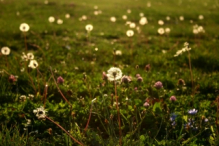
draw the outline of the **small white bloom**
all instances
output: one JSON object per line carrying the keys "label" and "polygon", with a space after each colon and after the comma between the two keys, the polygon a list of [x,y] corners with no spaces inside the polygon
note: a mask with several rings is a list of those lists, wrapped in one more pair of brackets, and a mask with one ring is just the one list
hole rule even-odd
{"label": "small white bloom", "polygon": [[38,62],[35,60],[31,60],[28,66],[29,67],[33,69],[37,68],[38,66]]}
{"label": "small white bloom", "polygon": [[169,15],[168,17],[167,15],[166,20],[169,21],[170,19]]}
{"label": "small white bloom", "polygon": [[120,50],[116,50],[115,53],[115,55],[121,56],[122,55],[122,51]]}
{"label": "small white bloom", "polygon": [[19,29],[23,32],[25,32],[29,31],[30,28],[28,24],[26,23],[22,23],[19,28],[21,28]]}
{"label": "small white bloom", "polygon": [[203,20],[204,18],[204,16],[203,15],[199,15],[198,19],[199,17],[199,20]]}
{"label": "small white bloom", "polygon": [[180,21],[184,21],[184,17],[182,16],[180,16],[179,19]]}
{"label": "small white bloom", "polygon": [[57,24],[63,24],[63,20],[62,19],[58,19],[57,22]]}
{"label": "small white bloom", "polygon": [[129,9],[128,8],[127,13],[131,13],[131,10]]}
{"label": "small white bloom", "polygon": [[10,48],[8,47],[2,47],[1,49],[1,53],[4,55],[9,55],[10,53]]}
{"label": "small white bloom", "polygon": [[107,73],[108,80],[112,81],[119,80],[122,76],[122,72],[119,68],[115,67],[112,67],[107,71],[108,75]]}
{"label": "small white bloom", "polygon": [[18,101],[22,102],[26,101],[26,97],[27,98],[25,95],[21,95],[19,98],[20,100]]}
{"label": "small white bloom", "polygon": [[48,111],[45,111],[44,107],[41,106],[41,107],[34,110],[33,111],[34,114],[36,114],[36,117],[39,119],[45,119],[46,117],[46,112]]}
{"label": "small white bloom", "polygon": [[148,22],[146,17],[142,17],[139,22],[140,25],[144,25],[148,23]]}
{"label": "small white bloom", "polygon": [[134,35],[134,31],[132,30],[128,30],[126,33],[126,34],[128,37],[132,37]]}
{"label": "small white bloom", "polygon": [[94,103],[97,99],[95,98],[90,102]]}
{"label": "small white bloom", "polygon": [[160,25],[164,25],[164,21],[163,20],[159,20],[158,23]]}
{"label": "small white bloom", "polygon": [[126,20],[127,18],[126,14],[125,16],[124,14],[122,17],[123,20]]}
{"label": "small white bloom", "polygon": [[164,28],[159,28],[157,32],[161,35],[163,35],[165,32]]}
{"label": "small white bloom", "polygon": [[85,15],[84,14],[81,18],[83,19],[81,20],[87,20],[87,16]]}
{"label": "small white bloom", "polygon": [[35,58],[34,57],[33,53],[27,53],[27,59],[31,60]]}
{"label": "small white bloom", "polygon": [[89,32],[93,30],[93,26],[90,24],[89,24],[85,26],[85,29]]}
{"label": "small white bloom", "polygon": [[70,17],[70,14],[66,14],[65,17],[67,19],[71,18]]}
{"label": "small white bloom", "polygon": [[130,29],[131,28],[135,28],[136,26],[136,24],[132,22],[129,24]]}
{"label": "small white bloom", "polygon": [[169,34],[171,30],[169,29],[171,28],[165,28],[165,32],[168,34]]}
{"label": "small white bloom", "polygon": [[56,20],[55,19],[53,16],[50,16],[48,19],[49,22],[52,23]]}
{"label": "small white bloom", "polygon": [[112,22],[116,22],[116,18],[115,17],[111,17],[110,20]]}

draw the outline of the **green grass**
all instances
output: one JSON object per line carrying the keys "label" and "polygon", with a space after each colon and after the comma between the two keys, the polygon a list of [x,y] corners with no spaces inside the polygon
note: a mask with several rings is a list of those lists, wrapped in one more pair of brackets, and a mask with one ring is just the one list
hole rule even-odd
{"label": "green grass", "polygon": [[[119,103],[123,145],[195,145],[218,145],[218,114],[217,97],[219,93],[218,85],[219,81],[218,73],[219,69],[218,48],[219,15],[218,11],[219,5],[219,0],[158,0],[154,1],[134,0],[113,0],[109,1],[103,0],[86,0],[82,2],[78,0],[71,1],[67,0],[53,0],[46,4],[42,1],[36,0],[2,0],[0,4],[0,48],[7,46],[11,49],[10,55],[6,56],[0,53],[0,119],[1,123],[0,132],[0,139],[3,145],[14,145],[14,141],[22,145],[77,145],[66,133],[49,120],[38,120],[33,110],[45,105],[47,116],[59,124],[65,129],[76,139],[85,145],[113,145],[120,145],[120,139],[117,110],[113,104],[115,100],[114,83],[102,80],[102,72],[106,71],[115,66],[121,69],[124,75],[132,76],[132,81],[128,84],[122,83],[117,85],[117,92]],[[26,45],[29,52],[33,53],[38,64],[38,71],[27,67],[29,62],[22,61],[21,57]],[[173,55],[183,47],[184,42],[189,42],[191,49],[190,53],[193,78],[193,86],[191,80],[188,51],[177,57]],[[129,28],[125,21],[134,22],[141,30],[140,34],[134,28],[135,35],[129,39],[125,34]],[[25,35],[28,42],[25,46],[25,36],[19,29],[20,24],[25,22],[30,25],[30,29]],[[194,35],[192,26],[196,24],[203,26],[205,33]],[[169,35],[160,35],[156,32],[160,27],[172,29]],[[139,13],[144,13],[149,23],[140,27],[139,22],[140,18]],[[63,24],[49,23],[48,19],[50,15],[63,20]],[[54,81],[52,73],[56,79],[61,75],[64,79],[64,84],[58,84],[59,91]],[[24,102],[20,102],[19,96],[34,94],[33,100],[28,99]],[[84,28],[88,24],[92,24],[94,28],[89,36]],[[161,90],[155,89],[154,85],[158,80],[164,84]],[[11,74],[19,77],[16,82],[10,83],[8,79]],[[71,109],[61,96],[60,90],[72,105]],[[98,10],[102,10],[102,14],[94,15],[94,6],[98,6]],[[177,114],[174,127],[170,117],[172,113]],[[121,50],[123,55],[113,57],[114,50]],[[197,114],[189,115],[187,111],[194,108],[198,110]],[[179,79],[183,79],[187,84],[183,87],[177,84]],[[137,82],[136,74],[140,74],[143,79],[141,83]],[[92,110],[88,128],[84,132],[92,106]],[[173,94],[178,100],[171,103],[169,99]],[[31,119],[32,123],[29,127],[25,126],[27,119]],[[115,24],[109,20],[113,15],[117,18]],[[165,24],[159,27],[157,20],[163,20]],[[78,21],[83,15],[87,15],[87,20]],[[151,71],[144,70],[147,64],[151,65]],[[151,104],[148,108],[142,105],[147,101]],[[199,15],[204,15],[203,21],[198,19]],[[64,18],[67,13],[72,16],[68,19]],[[128,16],[127,20],[122,19],[123,14]],[[179,16],[184,16],[184,21],[179,20]],[[47,96],[45,96],[46,86],[48,84]],[[168,15],[171,19],[169,21],[165,20]],[[92,103],[93,98],[97,98],[96,102]],[[126,13],[129,8],[132,13]],[[191,119],[193,120],[192,124],[188,125]],[[27,128],[28,132],[22,129]],[[151,7],[147,7],[150,2]],[[34,133],[37,129],[39,133]],[[207,118],[208,122],[203,121]]]}

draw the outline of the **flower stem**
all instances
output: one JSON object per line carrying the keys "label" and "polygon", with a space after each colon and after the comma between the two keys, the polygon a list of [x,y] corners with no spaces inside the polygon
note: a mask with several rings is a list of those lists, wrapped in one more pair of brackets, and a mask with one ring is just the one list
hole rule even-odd
{"label": "flower stem", "polygon": [[92,110],[93,102],[91,105],[89,117],[85,128],[84,130],[84,134],[85,133],[87,129],[91,118]]}
{"label": "flower stem", "polygon": [[118,119],[119,128],[120,140],[120,146],[122,146],[122,135],[121,126],[120,113],[118,103],[117,89],[116,86],[117,88],[116,83],[116,81],[114,79],[115,88],[115,92],[116,104]]}
{"label": "flower stem", "polygon": [[83,145],[83,144],[70,135],[64,128],[54,121],[48,117],[46,115],[46,119],[47,119],[54,123],[55,124],[65,132],[71,139],[80,145],[84,146]]}
{"label": "flower stem", "polygon": [[192,95],[194,95],[194,89],[193,76],[191,65],[191,60],[189,51],[188,50],[189,56],[189,63],[190,73],[192,85]]}
{"label": "flower stem", "polygon": [[50,66],[50,70],[52,74],[52,77],[58,90],[58,91],[66,102],[71,106],[72,106],[70,103],[63,94],[58,86],[58,85],[54,77],[54,75],[52,71],[52,68]]}
{"label": "flower stem", "polygon": [[27,45],[26,33],[24,31],[24,36],[25,44],[26,54],[28,50]]}

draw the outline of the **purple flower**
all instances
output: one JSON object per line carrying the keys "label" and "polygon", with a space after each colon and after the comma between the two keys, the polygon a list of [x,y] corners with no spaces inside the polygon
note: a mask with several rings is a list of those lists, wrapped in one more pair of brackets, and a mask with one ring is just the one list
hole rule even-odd
{"label": "purple flower", "polygon": [[17,81],[16,77],[14,75],[10,75],[8,80],[9,80],[10,83],[13,83]]}
{"label": "purple flower", "polygon": [[140,75],[137,79],[138,82],[143,82],[143,79]]}
{"label": "purple flower", "polygon": [[64,80],[60,75],[57,79],[57,83],[59,84],[63,84],[64,82]]}
{"label": "purple flower", "polygon": [[170,101],[174,102],[175,100],[176,102],[176,97],[175,96],[171,96],[170,99]]}
{"label": "purple flower", "polygon": [[121,79],[121,82],[127,83],[131,82],[131,78],[128,76],[124,75]]}
{"label": "purple flower", "polygon": [[149,65],[148,63],[145,67],[145,70],[148,71],[151,69],[150,63]]}
{"label": "purple flower", "polygon": [[192,109],[188,111],[188,114],[193,115],[194,115],[199,111],[195,109]]}
{"label": "purple flower", "polygon": [[140,74],[136,74],[136,78],[141,77],[141,75]]}
{"label": "purple flower", "polygon": [[176,121],[175,120],[177,116],[175,113],[172,113],[170,117],[171,122],[172,121]]}
{"label": "purple flower", "polygon": [[108,78],[106,73],[104,71],[102,74],[102,78],[103,80],[107,80]]}
{"label": "purple flower", "polygon": [[143,106],[148,107],[150,106],[148,102],[145,102],[143,105]]}
{"label": "purple flower", "polygon": [[156,89],[160,89],[163,88],[162,82],[159,81],[155,83],[154,86]]}

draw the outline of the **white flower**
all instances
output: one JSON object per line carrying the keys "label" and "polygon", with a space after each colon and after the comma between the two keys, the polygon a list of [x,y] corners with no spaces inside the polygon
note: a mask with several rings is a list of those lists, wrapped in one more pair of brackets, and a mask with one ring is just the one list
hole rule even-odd
{"label": "white flower", "polygon": [[21,95],[19,98],[21,102],[24,102],[25,101],[27,97],[25,95]]}
{"label": "white flower", "polygon": [[110,20],[112,22],[116,22],[116,18],[115,17],[111,17]]}
{"label": "white flower", "polygon": [[130,29],[131,28],[135,28],[136,26],[136,24],[132,22],[129,24]]}
{"label": "white flower", "polygon": [[122,55],[122,51],[120,50],[116,50],[115,53],[115,55],[121,56]]}
{"label": "white flower", "polygon": [[140,18],[141,17],[144,17],[144,13],[139,13]]}
{"label": "white flower", "polygon": [[71,18],[70,17],[70,14],[66,14],[65,17],[67,19]]}
{"label": "white flower", "polygon": [[131,10],[129,9],[128,8],[127,13],[131,13]]}
{"label": "white flower", "polygon": [[164,28],[159,28],[158,31],[159,34],[162,35],[165,33],[165,32]]}
{"label": "white flower", "polygon": [[57,22],[57,24],[63,24],[63,20],[62,19],[58,19]]}
{"label": "white flower", "polygon": [[97,99],[95,98],[90,102],[94,103]]}
{"label": "white flower", "polygon": [[49,22],[52,23],[56,20],[55,19],[53,16],[50,16],[48,19]]}
{"label": "white flower", "polygon": [[134,31],[132,30],[128,30],[126,33],[126,34],[128,37],[132,37],[134,35]]}
{"label": "white flower", "polygon": [[198,19],[199,17],[199,20],[203,20],[204,18],[204,16],[203,15],[199,15]]}
{"label": "white flower", "polygon": [[10,48],[8,47],[2,47],[1,49],[1,53],[4,55],[9,55],[10,53]]}
{"label": "white flower", "polygon": [[87,16],[85,15],[84,14],[81,18],[83,19],[81,20],[87,20]]}
{"label": "white flower", "polygon": [[151,7],[151,3],[149,2],[147,2],[147,7]]}
{"label": "white flower", "polygon": [[28,24],[24,23],[23,22],[20,26],[20,30],[23,32],[25,32],[29,31],[30,28]]}
{"label": "white flower", "polygon": [[123,20],[126,20],[127,18],[126,14],[125,16],[124,14],[122,17]]}
{"label": "white flower", "polygon": [[165,32],[168,34],[169,34],[171,30],[169,29],[171,28],[165,28]]}
{"label": "white flower", "polygon": [[177,56],[182,54],[183,52],[190,51],[192,49],[190,48],[189,47],[189,43],[185,42],[184,45],[184,49],[183,47],[180,51],[179,49],[174,56],[174,57],[178,57]]}
{"label": "white flower", "polygon": [[148,23],[148,22],[146,17],[142,17],[139,22],[140,25],[144,25]]}
{"label": "white flower", "polygon": [[98,15],[99,13],[99,11],[94,11],[94,15]]}
{"label": "white flower", "polygon": [[158,23],[160,25],[164,25],[164,21],[163,20],[159,20]]}
{"label": "white flower", "polygon": [[122,72],[119,68],[115,67],[112,67],[107,71],[108,75],[107,73],[108,80],[112,81],[119,80],[122,76]]}
{"label": "white flower", "polygon": [[168,17],[167,15],[166,20],[169,21],[170,19],[169,15]]}
{"label": "white flower", "polygon": [[35,58],[34,57],[33,53],[27,53],[27,59],[31,60]]}
{"label": "white flower", "polygon": [[180,21],[183,21],[184,19],[183,15],[182,17],[181,15],[179,18]]}
{"label": "white flower", "polygon": [[28,66],[29,67],[33,69],[37,68],[38,66],[38,62],[35,60],[31,60]]}
{"label": "white flower", "polygon": [[89,24],[85,26],[85,29],[89,32],[93,30],[93,26],[90,24]]}
{"label": "white flower", "polygon": [[34,110],[33,111],[34,114],[36,114],[36,117],[39,119],[45,119],[46,117],[46,112],[48,111],[45,111],[44,107],[41,106],[41,107]]}
{"label": "white flower", "polygon": [[27,98],[31,100],[35,97],[34,96],[33,94],[28,94],[28,97]]}

